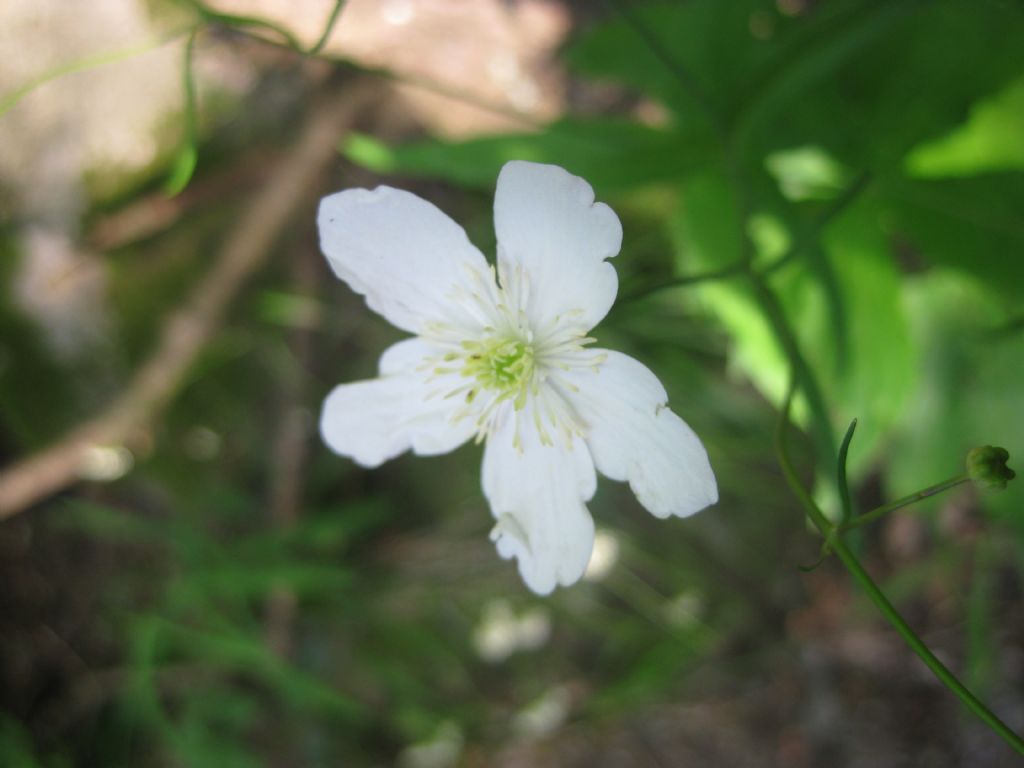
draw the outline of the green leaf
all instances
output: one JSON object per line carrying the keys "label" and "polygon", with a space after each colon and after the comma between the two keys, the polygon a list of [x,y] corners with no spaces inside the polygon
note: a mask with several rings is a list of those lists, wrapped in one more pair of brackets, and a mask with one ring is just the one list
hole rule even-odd
{"label": "green leaf", "polygon": [[[693,0],[685,3],[623,3],[630,6],[628,11],[676,64],[683,69],[716,109],[725,112],[736,91],[764,62],[776,42],[752,34],[751,25],[768,24],[773,30],[794,25],[765,0]],[[607,22],[589,29],[569,50],[566,60],[575,71],[596,78],[611,79],[653,97],[674,110],[682,125],[696,118],[704,121],[692,97],[666,62],[660,59],[644,36],[622,14],[612,14]]]}
{"label": "green leaf", "polygon": [[[874,207],[858,204],[831,223],[818,244],[812,244],[795,262],[771,277],[771,282],[796,333],[807,361],[819,377],[835,423],[847,423],[854,417],[861,418],[859,437],[851,452],[851,472],[862,469],[879,445],[880,438],[896,420],[913,385],[915,362],[901,302],[900,276]],[[789,378],[789,364],[755,298],[742,278],[700,284],[683,290],[692,291],[731,335],[730,365],[743,372],[771,402],[781,403]],[[740,258],[740,226],[734,197],[724,176],[707,174],[689,179],[683,186],[680,212],[672,224],[681,273],[697,273],[722,266]],[[757,248],[756,264],[786,249],[799,220],[782,221],[773,214],[760,213],[748,222],[748,232]],[[807,413],[802,405],[796,416],[803,421]]]}
{"label": "green leaf", "polygon": [[184,190],[193,176],[198,160],[198,149],[194,143],[188,141],[179,150],[172,165],[172,169],[164,185],[165,194],[172,197],[177,195]]}
{"label": "green leaf", "polygon": [[[878,225],[878,216],[871,205],[855,205],[830,226],[823,238],[827,257],[836,274],[837,288],[843,302],[846,355],[821,368],[825,386],[836,406],[836,419],[840,424],[858,418],[858,437],[851,447],[849,466],[854,473],[863,472],[883,437],[897,421],[915,384],[917,363],[902,302],[901,277],[884,232]],[[818,361],[826,360],[836,341],[826,322],[817,328],[813,348]]]}
{"label": "green leaf", "polygon": [[1024,171],[1024,95],[1024,79],[1020,79],[994,97],[981,101],[974,106],[967,121],[956,129],[941,137],[917,146],[907,157],[906,168],[908,174],[918,178],[932,178],[970,176],[1006,170]]}
{"label": "green leaf", "polygon": [[1024,222],[1020,202],[1024,197],[1024,173],[1008,173],[957,179],[927,180],[907,180],[889,179],[878,189],[885,212],[883,221],[894,239],[910,246],[920,258],[931,264],[951,267],[977,276],[1008,297],[1018,296],[1024,280]]}
{"label": "green leaf", "polygon": [[390,147],[370,137],[356,134],[348,139],[342,149],[348,158],[378,173],[433,177],[476,188],[491,189],[503,164],[514,159],[556,163],[585,178],[601,192],[672,180],[703,164],[708,156],[709,138],[698,133],[649,127],[632,121],[608,118],[604,119],[567,119],[554,123],[541,132],[478,138],[458,143],[433,141]]}
{"label": "green leaf", "polygon": [[819,146],[806,146],[787,150],[781,150],[772,154],[765,158],[766,169],[775,179],[783,196],[787,199],[793,201],[817,200],[834,198],[849,181],[849,172]]}
{"label": "green leaf", "polygon": [[[709,173],[689,177],[682,187],[679,212],[670,223],[670,232],[675,243],[680,274],[697,274],[736,263],[742,256],[742,226],[732,191],[723,174]],[[728,332],[733,342],[729,350],[730,366],[742,370],[771,401],[782,402],[788,379],[788,363],[745,282],[737,280],[711,282],[683,290],[693,292],[710,313]]]}
{"label": "green leaf", "polygon": [[951,0],[931,3],[877,3],[870,38],[835,70],[798,92],[774,109],[775,117],[758,128],[761,145],[780,142],[821,143],[847,164],[859,168],[884,168],[898,162],[910,148],[959,124],[972,103],[999,90],[1024,71],[1024,48],[1018,44],[1024,29],[1020,12],[1009,5],[992,2],[965,3]]}

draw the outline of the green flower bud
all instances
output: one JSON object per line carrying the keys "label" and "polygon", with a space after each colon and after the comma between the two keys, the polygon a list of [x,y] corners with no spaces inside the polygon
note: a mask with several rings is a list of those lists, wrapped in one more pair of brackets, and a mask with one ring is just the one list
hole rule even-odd
{"label": "green flower bud", "polygon": [[1007,466],[1009,455],[1008,451],[1001,447],[985,445],[974,448],[967,454],[966,465],[968,474],[972,481],[983,487],[990,488],[1005,489],[1007,482],[1015,478],[1015,472]]}

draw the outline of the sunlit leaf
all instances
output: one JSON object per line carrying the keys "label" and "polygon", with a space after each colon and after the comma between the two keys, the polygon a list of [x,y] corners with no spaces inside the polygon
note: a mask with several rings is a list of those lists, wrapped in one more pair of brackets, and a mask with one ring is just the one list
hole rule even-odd
{"label": "sunlit leaf", "polygon": [[906,168],[910,175],[920,178],[932,178],[969,176],[1007,170],[1024,171],[1024,79],[1020,79],[999,94],[975,105],[965,123],[948,134],[916,147],[907,157]]}

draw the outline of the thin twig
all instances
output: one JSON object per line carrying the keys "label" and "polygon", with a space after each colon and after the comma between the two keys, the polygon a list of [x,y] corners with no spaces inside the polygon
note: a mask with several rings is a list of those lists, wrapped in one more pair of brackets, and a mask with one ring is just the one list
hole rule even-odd
{"label": "thin twig", "polygon": [[[289,346],[291,353],[290,365],[280,373],[280,410],[272,451],[270,486],[270,525],[277,530],[286,531],[296,525],[302,515],[302,479],[309,449],[308,415],[304,408],[307,378],[305,374],[313,354],[313,328],[306,324],[290,332]],[[266,604],[265,635],[268,646],[281,657],[290,657],[293,645],[293,628],[297,605],[295,591],[279,584],[271,592]],[[290,287],[294,293],[305,298],[314,297],[317,293],[319,261],[315,247],[303,239],[290,260]]]}
{"label": "thin twig", "polygon": [[897,500],[874,509],[848,521],[840,527],[840,532],[844,533],[871,523],[892,512],[941,493],[964,483],[970,482],[970,478],[967,474],[959,475],[937,484],[908,495]]}
{"label": "thin twig", "polygon": [[646,297],[652,294],[666,289],[687,286],[707,282],[711,282],[738,275],[744,274],[746,270],[746,263],[735,263],[722,268],[673,278],[650,285],[640,287],[627,293],[619,298],[618,302],[632,302]]}
{"label": "thin twig", "polygon": [[324,28],[319,38],[307,51],[307,55],[316,55],[324,48],[328,41],[346,3],[346,0],[336,0],[335,5],[325,24]]}
{"label": "thin twig", "polygon": [[168,318],[152,355],[141,367],[122,393],[106,410],[72,430],[56,444],[0,472],[0,519],[8,517],[77,482],[88,454],[94,446],[125,444],[173,395],[197,355],[216,330],[227,304],[239,291],[246,279],[266,260],[275,241],[303,201],[307,199],[320,170],[336,156],[336,143],[374,93],[372,86],[362,81],[340,93],[335,92],[318,103],[294,149],[283,158],[275,176],[264,185],[225,243],[208,274],[198,284],[186,302]]}
{"label": "thin twig", "polygon": [[33,78],[0,97],[0,118],[21,101],[20,100],[36,89],[49,82],[71,74],[82,72],[142,55],[175,41],[191,33],[192,28],[175,30],[152,40],[116,50],[103,52],[85,57],[68,63],[64,63],[50,69]]}

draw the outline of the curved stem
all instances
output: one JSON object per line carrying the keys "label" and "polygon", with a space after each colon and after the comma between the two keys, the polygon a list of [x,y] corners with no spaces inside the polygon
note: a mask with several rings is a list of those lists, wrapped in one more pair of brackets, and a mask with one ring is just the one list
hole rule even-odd
{"label": "curved stem", "polygon": [[837,537],[833,543],[833,549],[848,570],[876,606],[907,644],[944,685],[958,697],[968,708],[1015,750],[1024,756],[1024,740],[998,717],[947,668],[913,630],[887,598],[850,550],[842,539]]}
{"label": "curved stem", "polygon": [[203,21],[209,24],[220,24],[229,28],[254,28],[266,30],[279,36],[291,48],[297,51],[303,50],[300,42],[288,29],[265,18],[221,12],[211,8],[201,0],[181,0],[187,5],[193,9]]}
{"label": "curved stem", "polygon": [[321,51],[326,44],[341,13],[347,0],[336,0],[335,5],[318,40],[306,51],[307,55],[315,55]]}
{"label": "curved stem", "polygon": [[738,262],[722,268],[699,273],[671,278],[667,280],[646,286],[640,287],[618,298],[618,302],[630,302],[638,300],[665,289],[690,285],[718,280],[741,274],[747,270],[744,262]]}
{"label": "curved stem", "polygon": [[751,267],[747,271],[755,296],[785,355],[789,361],[795,380],[807,401],[811,414],[811,428],[820,457],[836,455],[836,442],[824,396],[815,376],[804,358],[793,330],[778,298],[761,274]]}
{"label": "curved stem", "polygon": [[[736,193],[740,215],[741,264],[749,279],[762,310],[790,363],[792,378],[779,419],[775,437],[778,456],[787,481],[811,520],[851,574],[906,643],[946,687],[1017,752],[1024,755],[1024,741],[993,713],[950,672],[912,629],[887,599],[839,535],[840,531],[824,514],[800,481],[790,459],[785,440],[790,410],[797,385],[801,387],[810,407],[815,438],[825,455],[835,455],[830,418],[817,380],[802,354],[794,332],[777,297],[767,281],[768,275],[786,263],[798,250],[792,249],[763,270],[756,269],[752,260],[753,246],[745,225],[751,213],[749,191],[739,165],[736,151],[722,118],[693,75],[674,58],[652,30],[620,0],[608,0],[614,8],[646,43],[649,49],[676,78],[682,89],[705,114],[717,134],[723,150],[723,161]],[[870,179],[864,173],[826,210],[822,226],[850,203]],[[848,445],[852,429],[844,442]]]}
{"label": "curved stem", "polygon": [[800,482],[789,455],[785,437],[796,380],[794,376],[778,420],[775,439],[777,452],[785,478],[814,524],[855,580],[902,639],[943,684],[990,728],[1019,753],[1024,755],[1024,741],[996,715],[947,668],[916,633],[887,598],[841,537],[842,531],[830,522]]}
{"label": "curved stem", "polygon": [[21,101],[20,100],[36,89],[52,81],[67,75],[85,71],[145,54],[191,33],[192,27],[178,29],[158,38],[143,43],[112,51],[107,51],[54,67],[33,78],[0,97],[0,118]]}

